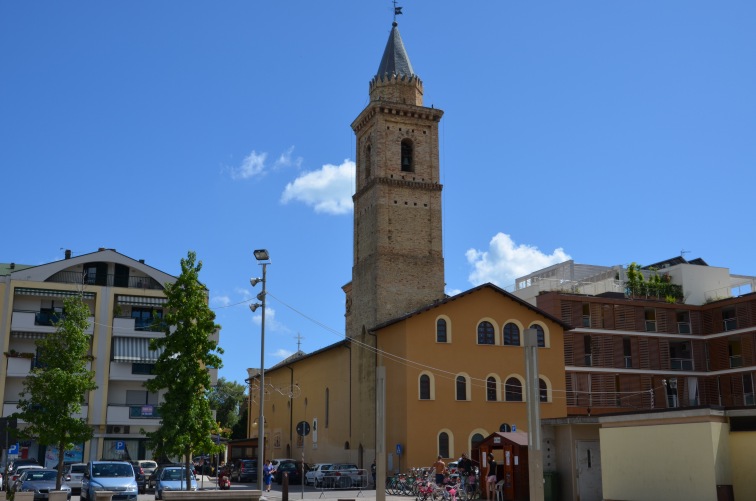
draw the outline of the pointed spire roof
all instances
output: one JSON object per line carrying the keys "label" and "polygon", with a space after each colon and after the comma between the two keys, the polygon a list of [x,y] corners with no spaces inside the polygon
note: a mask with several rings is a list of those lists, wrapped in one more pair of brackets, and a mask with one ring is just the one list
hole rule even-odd
{"label": "pointed spire roof", "polygon": [[414,72],[399,32],[397,23],[393,22],[391,32],[376,76],[379,77],[386,75],[390,76],[394,75],[407,77],[414,76]]}

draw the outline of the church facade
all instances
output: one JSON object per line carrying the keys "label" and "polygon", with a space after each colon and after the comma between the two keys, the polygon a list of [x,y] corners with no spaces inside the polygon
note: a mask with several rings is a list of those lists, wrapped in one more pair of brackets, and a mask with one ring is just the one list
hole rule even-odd
{"label": "church facade", "polygon": [[[377,470],[391,472],[430,465],[438,455],[452,460],[495,431],[527,430],[524,354],[524,329],[538,330],[541,363],[539,377],[542,418],[566,416],[563,344],[565,323],[489,283],[450,297],[445,296],[438,127],[443,111],[423,106],[423,83],[414,72],[395,22],[378,69],[370,84],[370,102],[351,125],[356,137],[356,177],[352,280],[343,287],[346,298],[346,340],[309,354],[299,353],[265,371],[266,388],[288,388],[292,391],[268,391],[265,402],[265,457],[288,457],[313,462],[352,462],[365,469],[377,458],[385,458]],[[376,408],[376,368],[385,371],[385,410]],[[377,425],[386,428],[385,451],[378,454]],[[309,423],[311,432],[301,437],[295,429],[302,421]],[[250,370],[251,395],[256,393],[257,370]],[[250,403],[250,417],[260,414],[254,397]],[[256,437],[256,423],[251,419],[248,436]]]}

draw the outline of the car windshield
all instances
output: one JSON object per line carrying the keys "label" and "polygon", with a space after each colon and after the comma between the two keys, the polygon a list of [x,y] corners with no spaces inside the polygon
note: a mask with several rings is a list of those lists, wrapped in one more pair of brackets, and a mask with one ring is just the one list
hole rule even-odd
{"label": "car windshield", "polygon": [[53,471],[29,471],[24,474],[24,481],[52,481],[56,480],[57,472]]}
{"label": "car windshield", "polygon": [[70,466],[70,473],[81,473],[83,474],[86,470],[86,465],[82,464],[75,464]]}
{"label": "car windshield", "polygon": [[186,476],[185,475],[186,470],[182,468],[168,468],[164,470],[161,476],[161,480],[176,481],[185,480]]}
{"label": "car windshield", "polygon": [[139,463],[142,468],[150,469],[151,468],[153,469],[157,467],[157,463],[156,462],[148,461],[143,461]]}
{"label": "car windshield", "polygon": [[120,477],[133,476],[134,474],[131,465],[124,463],[104,463],[100,464],[96,463],[92,465],[92,474],[96,477]]}
{"label": "car windshield", "polygon": [[251,468],[255,466],[257,462],[249,460],[251,461],[244,461],[243,463],[243,467],[246,468]]}

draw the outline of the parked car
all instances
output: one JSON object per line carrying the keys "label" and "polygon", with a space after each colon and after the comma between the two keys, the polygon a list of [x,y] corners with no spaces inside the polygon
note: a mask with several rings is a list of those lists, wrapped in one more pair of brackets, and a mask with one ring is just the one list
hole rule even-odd
{"label": "parked car", "polygon": [[14,473],[8,475],[8,485],[11,489],[15,489],[16,484],[23,473],[28,470],[33,469],[43,469],[43,467],[37,464],[35,465],[27,464],[18,466],[14,469]]}
{"label": "parked car", "polygon": [[64,465],[63,476],[67,485],[69,485],[74,493],[80,493],[81,489],[83,475],[86,470],[86,463],[72,463]]}
{"label": "parked car", "polygon": [[170,463],[159,465],[147,478],[146,485],[146,489],[150,490],[154,490],[158,479],[164,469],[170,467],[178,467],[185,466],[181,463]]}
{"label": "parked car", "polygon": [[326,487],[339,488],[349,488],[361,485],[363,481],[361,477],[360,471],[356,464],[352,463],[336,463],[331,465],[330,469],[323,471],[324,475],[322,481]]}
{"label": "parked car", "polygon": [[277,466],[273,476],[276,483],[281,484],[283,483],[283,477],[284,473],[288,473],[288,481],[289,485],[298,485],[302,483],[303,477],[302,473],[303,465],[306,469],[307,464],[300,461],[288,460],[282,460]]}
{"label": "parked car", "polygon": [[139,493],[142,494],[146,492],[147,482],[148,477],[153,473],[158,466],[156,462],[152,460],[136,460],[131,462],[135,472],[135,476],[139,489]]}
{"label": "parked car", "polygon": [[96,491],[112,491],[117,492],[117,500],[136,501],[138,498],[138,485],[136,481],[134,470],[130,462],[122,461],[91,461],[87,463],[86,470],[83,477],[80,498],[83,501],[95,501],[96,497]]}
{"label": "parked car", "polygon": [[240,483],[253,482],[257,480],[257,459],[238,459],[234,461],[231,469],[230,478],[233,483],[235,481]]}
{"label": "parked car", "polygon": [[309,466],[309,470],[305,475],[305,485],[313,485],[317,487],[321,486],[324,470],[328,470],[331,466],[331,463],[317,463]]}
{"label": "parked car", "polygon": [[[55,490],[56,486],[58,471],[54,469],[41,468],[27,468],[21,475],[17,481],[14,490],[18,492],[33,492],[35,501],[48,500],[48,491]],[[65,483],[61,483],[61,489],[59,489],[67,492],[67,499],[71,501],[71,487]]]}
{"label": "parked car", "polygon": [[17,467],[24,465],[37,465],[41,467],[36,459],[32,458],[25,458],[23,459],[18,459],[11,462],[8,465],[7,477],[4,479],[5,483],[3,485],[4,489],[7,489],[8,485],[12,485],[9,482],[10,477],[15,471]]}
{"label": "parked car", "polygon": [[187,490],[196,491],[198,487],[197,481],[193,471],[189,472],[190,489],[187,489],[187,471],[185,466],[171,466],[162,469],[161,473],[156,480],[155,491],[155,500],[163,499],[164,492],[169,491],[183,491]]}

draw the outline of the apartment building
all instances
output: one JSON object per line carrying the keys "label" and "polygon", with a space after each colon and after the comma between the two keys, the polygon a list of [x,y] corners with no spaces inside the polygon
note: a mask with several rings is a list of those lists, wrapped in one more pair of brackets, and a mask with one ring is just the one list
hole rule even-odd
{"label": "apartment building", "polygon": [[632,267],[580,265],[570,261],[553,266],[518,279],[513,293],[548,312],[575,328],[565,333],[565,360],[568,414],[574,415],[704,406],[744,407],[756,405],[753,376],[756,364],[756,277],[731,274],[728,268],[710,266],[702,259],[687,261],[682,256],[636,269]]}
{"label": "apartment building", "polygon": [[[81,294],[91,313],[87,332],[91,337],[92,364],[98,388],[87,396],[80,415],[94,428],[94,438],[87,443],[77,444],[68,454],[67,461],[83,461],[99,459],[141,459],[150,457],[143,431],[154,431],[160,424],[159,405],[161,396],[147,391],[143,385],[151,376],[152,369],[160,353],[149,349],[150,338],[163,336],[160,324],[165,302],[164,285],[174,281],[175,277],[113,250],[101,248],[97,252],[76,256],[69,251],[65,251],[65,259],[41,265],[0,264],[0,324],[5,362],[0,370],[0,389],[3,405],[3,417],[15,412],[24,380],[36,363],[36,340],[55,330],[54,322],[62,314],[63,301],[67,296]],[[32,457],[42,461],[54,452],[45,445],[32,440],[19,442],[17,457]],[[213,382],[217,381],[217,369],[210,369]]]}

